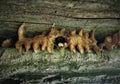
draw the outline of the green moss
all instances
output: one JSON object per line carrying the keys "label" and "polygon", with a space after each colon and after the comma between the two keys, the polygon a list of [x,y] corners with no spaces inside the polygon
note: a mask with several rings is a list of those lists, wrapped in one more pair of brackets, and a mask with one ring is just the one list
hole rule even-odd
{"label": "green moss", "polygon": [[[46,51],[40,51],[40,53],[36,54],[31,51],[27,52],[22,53],[24,54],[19,54],[16,49],[12,48],[6,48],[2,54],[2,55],[0,58],[0,71],[1,75],[8,75],[8,76],[14,73],[15,72],[19,72],[19,70],[23,70],[25,73],[30,70],[30,71],[33,70],[34,72],[37,71],[44,72],[43,75],[38,75],[40,74],[34,76],[32,73],[23,75],[21,75],[22,77],[30,80],[31,79],[35,77],[35,79],[40,78],[49,72],[47,72],[45,71],[49,70],[51,71],[48,73],[54,74],[57,71],[55,70],[60,71],[69,71],[67,72],[57,72],[61,75],[66,78],[69,77],[87,76],[92,76],[104,74],[111,75],[116,75],[119,71],[119,66],[116,64],[118,63],[110,64],[108,59],[107,61],[107,56],[111,60],[120,56],[120,52],[119,49],[115,49],[111,51],[104,50],[106,51],[103,52],[103,56],[99,56],[91,52],[92,53],[82,55],[79,53],[73,53],[66,49],[64,52],[64,55],[61,55],[59,50],[56,50],[52,53],[54,54],[50,54]],[[110,70],[106,68],[100,69],[98,68],[103,67],[107,67],[105,66],[109,67],[113,67]],[[73,71],[76,70],[79,72],[70,72]],[[114,67],[117,67],[115,71],[115,69]],[[111,72],[112,70],[112,74]],[[53,70],[53,73],[52,72]],[[19,78],[19,75],[18,76]]]}
{"label": "green moss", "polygon": [[22,73],[11,76],[11,77],[15,78],[19,78],[27,80],[32,80],[35,79],[33,80],[40,79],[45,76],[47,76],[47,74],[44,74],[40,72],[33,73],[31,72],[25,72],[27,73]]}

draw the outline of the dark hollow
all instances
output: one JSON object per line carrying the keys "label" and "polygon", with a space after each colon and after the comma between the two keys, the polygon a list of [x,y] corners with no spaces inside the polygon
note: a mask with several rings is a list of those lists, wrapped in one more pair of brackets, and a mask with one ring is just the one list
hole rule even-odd
{"label": "dark hollow", "polygon": [[62,36],[60,36],[56,38],[55,39],[54,43],[55,47],[59,47],[58,46],[59,43],[63,43],[63,44],[67,42],[67,40]]}

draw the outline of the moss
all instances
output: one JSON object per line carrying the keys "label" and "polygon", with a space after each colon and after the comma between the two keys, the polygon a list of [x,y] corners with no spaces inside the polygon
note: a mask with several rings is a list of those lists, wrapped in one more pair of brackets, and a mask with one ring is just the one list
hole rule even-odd
{"label": "moss", "polygon": [[37,73],[33,72],[35,73],[29,72],[25,72],[27,73],[22,73],[10,76],[13,78],[16,78],[28,80],[32,80],[35,79],[33,80],[40,79],[45,76],[47,76],[47,74],[44,74],[40,72],[35,72]]}
{"label": "moss", "polygon": [[[37,54],[31,52],[25,52],[21,55],[14,49],[7,48],[0,58],[1,62],[0,63],[0,72],[3,77],[6,76],[8,76],[12,78],[24,79],[28,81],[31,80],[36,80],[41,79],[49,75],[58,74],[64,79],[68,79],[75,77],[88,77],[102,75],[104,74],[108,76],[112,76],[119,75],[118,73],[120,72],[119,65],[118,67],[116,62],[116,64],[110,64],[108,60],[105,58],[99,58],[102,57],[92,53],[82,55],[79,53],[73,53],[66,49],[63,56],[61,56],[60,52],[57,50],[54,51],[53,54],[48,54],[48,52],[47,51],[41,52]],[[119,48],[114,50],[110,51],[105,50],[104,52],[104,56],[110,56],[110,59],[116,58],[120,56]],[[10,62],[6,61],[2,57],[7,58],[7,60],[10,56]],[[56,59],[58,59],[57,61],[53,61]],[[53,58],[52,59],[52,60],[49,59]],[[112,62],[111,60],[110,62]]]}

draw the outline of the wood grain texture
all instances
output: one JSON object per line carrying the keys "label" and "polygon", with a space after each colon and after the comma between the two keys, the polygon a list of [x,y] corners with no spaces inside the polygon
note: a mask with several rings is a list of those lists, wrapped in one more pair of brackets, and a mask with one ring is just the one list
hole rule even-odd
{"label": "wood grain texture", "polygon": [[17,37],[17,31],[18,27],[23,23],[21,22],[26,22],[26,33],[28,37],[32,37],[40,32],[44,31],[48,31],[52,24],[55,23],[57,28],[60,28],[65,27],[68,31],[71,30],[73,29],[71,28],[77,28],[75,29],[83,28],[87,31],[89,31],[93,28],[97,28],[98,34],[95,35],[98,36],[103,32],[102,36],[100,37],[107,35],[111,32],[113,32],[119,30],[120,30],[120,18],[120,11],[119,6],[120,1],[118,0],[0,0],[0,44],[1,42],[1,41],[7,38],[12,38]]}

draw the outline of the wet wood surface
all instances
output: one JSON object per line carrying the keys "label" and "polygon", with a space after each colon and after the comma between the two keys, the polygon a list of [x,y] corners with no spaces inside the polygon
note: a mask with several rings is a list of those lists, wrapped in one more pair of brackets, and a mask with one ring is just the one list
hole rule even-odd
{"label": "wet wood surface", "polygon": [[101,33],[101,37],[115,31],[120,30],[120,11],[119,6],[120,1],[118,0],[1,0],[0,3],[0,44],[4,39],[9,38],[13,38],[17,37],[17,30],[20,25],[24,22],[26,23],[26,33],[28,37],[32,37],[40,32],[44,31],[48,31],[54,22],[57,28],[60,28],[65,27],[68,31],[73,29],[74,28],[78,29],[83,28],[87,31],[91,30],[93,28],[97,28],[97,32],[100,32],[95,35],[99,36]]}

